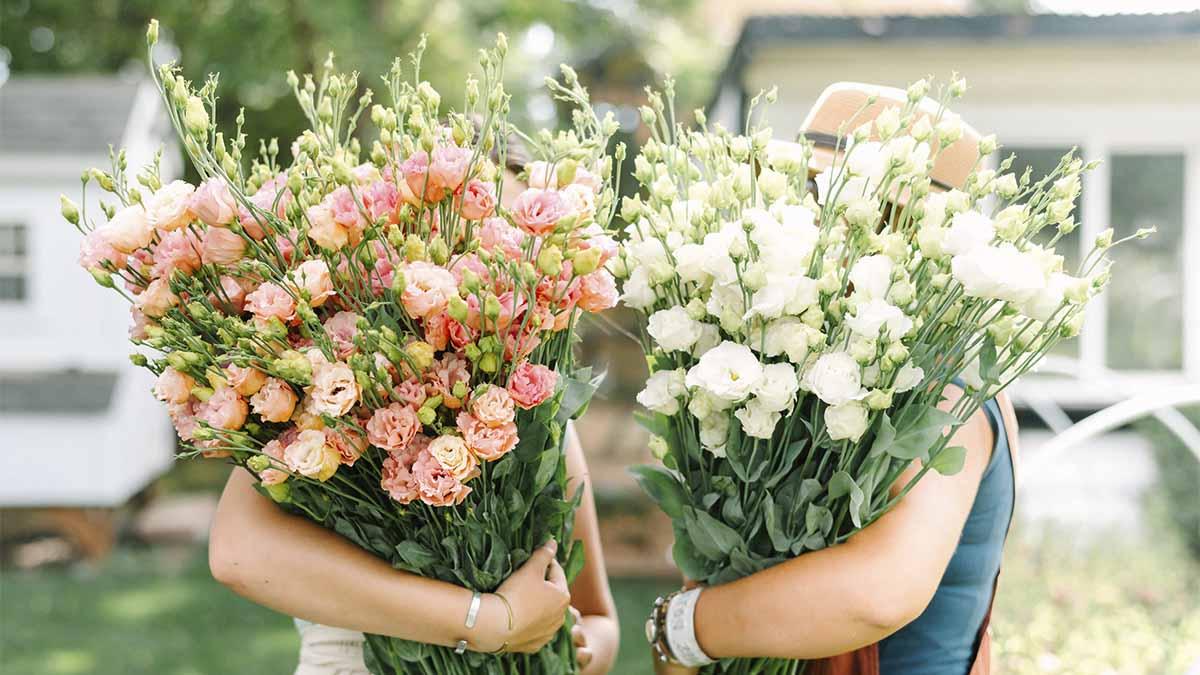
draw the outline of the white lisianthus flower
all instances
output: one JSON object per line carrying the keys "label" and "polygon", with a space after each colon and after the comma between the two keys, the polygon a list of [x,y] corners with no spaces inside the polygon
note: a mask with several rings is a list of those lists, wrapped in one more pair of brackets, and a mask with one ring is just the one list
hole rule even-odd
{"label": "white lisianthus flower", "polygon": [[773,139],[768,141],[765,152],[767,165],[778,171],[792,173],[799,171],[804,162],[805,149],[803,145],[797,143]]}
{"label": "white lisianthus flower", "polygon": [[799,314],[819,302],[819,293],[816,281],[804,276],[792,274],[777,274],[769,276],[764,286],[752,295],[751,305],[743,318],[748,320],[756,316],[769,320],[777,318],[784,314]]}
{"label": "white lisianthus flower", "polygon": [[628,307],[639,310],[646,310],[653,306],[657,299],[657,295],[651,286],[645,269],[639,266],[634,268],[623,285],[622,302]]}
{"label": "white lisianthus flower", "polygon": [[1067,292],[1078,280],[1074,277],[1058,272],[1050,274],[1045,286],[1022,305],[1021,311],[1024,315],[1042,322],[1048,322],[1067,300],[1066,296]]}
{"label": "white lisianthus flower", "polygon": [[639,266],[645,270],[649,280],[654,283],[662,283],[673,276],[674,270],[663,242],[656,238],[649,238],[627,248],[629,255]]}
{"label": "white lisianthus flower", "polygon": [[763,366],[751,350],[744,345],[726,341],[707,351],[687,373],[685,381],[689,389],[697,388],[721,400],[732,402],[743,400],[756,389],[763,377]]}
{"label": "white lisianthus flower", "polygon": [[949,227],[942,244],[945,251],[952,255],[960,255],[968,253],[974,249],[988,245],[995,237],[995,228],[991,219],[977,211],[967,211],[953,216]]}
{"label": "white lisianthus flower", "polygon": [[675,306],[668,309],[660,310],[651,315],[648,320],[647,332],[662,349],[669,351],[689,351],[701,335],[701,324],[689,316],[685,307]]}
{"label": "white lisianthus flower", "polygon": [[769,410],[756,399],[734,412],[734,416],[739,420],[743,431],[747,436],[764,439],[770,439],[781,417],[779,412]]}
{"label": "white lisianthus flower", "polygon": [[862,381],[860,368],[856,360],[847,352],[829,352],[819,357],[806,372],[802,381],[803,387],[818,396],[821,400],[830,405],[839,405],[856,398],[862,394]]}
{"label": "white lisianthus flower", "polygon": [[674,254],[676,265],[676,271],[682,281],[700,284],[707,282],[711,277],[705,268],[709,267],[706,262],[709,251],[699,244],[693,243],[687,243],[675,250]]}
{"label": "white lisianthus flower", "polygon": [[757,184],[763,195],[769,199],[773,200],[783,195],[787,189],[787,177],[782,173],[766,168],[761,171],[757,178]]}
{"label": "white lisianthus flower", "polygon": [[921,221],[922,225],[936,227],[940,227],[945,223],[947,214],[947,205],[948,197],[946,193],[938,192],[931,192],[924,199],[923,203],[924,215]]}
{"label": "white lisianthus flower", "polygon": [[861,295],[863,299],[885,298],[889,289],[894,263],[886,256],[877,254],[863,257],[856,261],[851,269],[849,278],[854,287],[855,292]]}
{"label": "white lisianthus flower", "polygon": [[996,247],[988,246],[980,247],[966,254],[955,256],[951,262],[952,275],[963,285],[965,294],[972,297],[1002,300],[1018,304],[1025,303],[1046,285],[1046,274],[1036,260],[1023,254],[1009,243]]}
{"label": "white lisianthus flower", "polygon": [[794,366],[788,363],[774,363],[764,366],[762,379],[754,391],[754,401],[766,411],[781,411],[790,407],[799,388],[799,380]]}
{"label": "white lisianthus flower", "polygon": [[895,393],[901,393],[906,392],[914,388],[923,381],[925,374],[922,368],[909,364],[905,364],[898,372],[892,388]]}
{"label": "white lisianthus flower", "polygon": [[717,457],[725,457],[730,420],[727,413],[711,414],[700,421],[699,439],[703,448]]}
{"label": "white lisianthus flower", "polygon": [[671,370],[673,371],[659,371],[653,374],[648,378],[645,388],[635,397],[639,404],[652,411],[666,415],[675,415],[679,410],[678,396],[683,392],[679,388],[683,386],[683,375],[681,371]]}
{"label": "white lisianthus flower", "polygon": [[849,401],[844,403],[827,407],[824,412],[824,420],[831,439],[835,440],[849,440],[856,443],[868,428],[868,408],[858,401]]}
{"label": "white lisianthus flower", "polygon": [[714,285],[710,290],[709,297],[706,307],[708,314],[719,317],[723,323],[727,317],[739,322],[746,311],[744,296],[739,284],[735,281],[731,283]]}
{"label": "white lisianthus flower", "polygon": [[692,355],[697,358],[701,357],[710,350],[720,344],[722,341],[719,328],[714,324],[701,322],[701,334],[692,349]]}
{"label": "white lisianthus flower", "polygon": [[820,332],[807,325],[797,318],[789,317],[784,317],[771,322],[767,325],[762,343],[764,355],[770,357],[785,355],[793,364],[802,364],[806,360],[811,349],[821,338]]}
{"label": "white lisianthus flower", "polygon": [[855,333],[870,339],[879,337],[881,330],[885,328],[884,334],[891,340],[897,340],[902,338],[910,332],[914,322],[897,307],[881,299],[875,298],[858,304],[854,315],[846,319],[845,324]]}
{"label": "white lisianthus flower", "polygon": [[927,257],[933,259],[938,259],[947,254],[944,245],[947,233],[947,228],[928,224],[923,224],[918,228],[917,235],[917,243],[922,254]]}

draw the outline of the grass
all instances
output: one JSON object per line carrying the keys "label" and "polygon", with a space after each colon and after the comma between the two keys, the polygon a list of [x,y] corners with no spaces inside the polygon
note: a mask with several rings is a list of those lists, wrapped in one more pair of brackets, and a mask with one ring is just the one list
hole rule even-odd
{"label": "grass", "polygon": [[[33,572],[5,571],[0,579],[0,672],[27,675],[121,674],[206,675],[213,673],[288,674],[294,668],[298,639],[289,619],[241,599],[211,580],[202,550],[123,550],[121,549],[100,570],[50,569]],[[1200,656],[1200,566],[1172,544],[1138,547],[1116,543],[1083,549],[1064,536],[1048,536],[1031,542],[1014,539],[1008,551],[995,624],[997,662],[1006,674],[1065,673],[1139,675],[1185,672]],[[650,673],[641,625],[652,598],[673,586],[668,580],[615,580],[614,590],[622,620],[622,654],[613,673],[636,675]]]}

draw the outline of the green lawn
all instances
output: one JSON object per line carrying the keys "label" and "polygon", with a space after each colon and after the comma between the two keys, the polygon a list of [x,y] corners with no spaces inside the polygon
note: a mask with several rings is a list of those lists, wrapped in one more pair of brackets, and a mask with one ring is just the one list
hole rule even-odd
{"label": "green lawn", "polygon": [[[0,672],[24,675],[55,674],[139,675],[290,674],[296,659],[297,637],[289,619],[240,599],[210,579],[202,550],[181,552],[120,550],[100,571],[48,570],[33,572],[5,571],[0,579]],[[1200,567],[1173,545],[1136,548],[1115,544],[1082,550],[1066,537],[1048,537],[1033,544],[1013,542],[1008,552],[995,629],[998,659],[1006,673],[1104,673],[1138,675],[1185,672],[1200,654]],[[618,580],[614,587],[623,621],[623,655],[614,673],[633,675],[649,672],[641,622],[653,597],[672,586],[668,581]]]}

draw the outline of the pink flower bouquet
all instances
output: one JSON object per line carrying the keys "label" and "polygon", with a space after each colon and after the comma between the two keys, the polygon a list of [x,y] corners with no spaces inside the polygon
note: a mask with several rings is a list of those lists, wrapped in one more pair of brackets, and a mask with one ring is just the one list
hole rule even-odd
{"label": "pink flower bouquet", "polygon": [[[96,183],[116,200],[103,204],[104,224],[64,197],[63,213],[84,235],[79,262],[101,283],[132,303],[134,361],[159,375],[154,394],[165,403],[189,455],[226,458],[259,476],[263,493],[403,569],[490,592],[548,538],[570,542],[574,503],[566,493],[563,427],[581,413],[594,389],[589,370],[577,368],[571,357],[578,316],[615,305],[616,287],[604,264],[616,251],[605,233],[613,212],[612,161],[604,152],[616,124],[596,117],[572,71],[548,85],[557,97],[576,107],[572,130],[531,138],[530,188],[510,200],[503,177],[510,130],[501,80],[504,39],[482,57],[483,81],[468,79],[464,110],[443,115],[439,94],[417,76],[404,82],[398,61],[387,79],[390,104],[373,106],[353,77],[327,70],[317,81],[289,74],[289,81],[312,126],[293,142],[291,166],[279,165],[275,140],[250,159],[241,127],[229,138],[214,128],[215,78],[197,90],[169,64],[155,72],[169,115],[202,182],[162,182],[156,165],[145,168],[130,183],[123,152],[115,157],[112,172],[89,170],[85,184]],[[576,664],[567,628],[537,656],[458,654],[443,648],[368,635],[368,662],[377,673],[573,672]],[[355,124],[367,109],[378,134],[365,162]],[[564,545],[559,554],[570,578],[582,567],[582,549]]]}

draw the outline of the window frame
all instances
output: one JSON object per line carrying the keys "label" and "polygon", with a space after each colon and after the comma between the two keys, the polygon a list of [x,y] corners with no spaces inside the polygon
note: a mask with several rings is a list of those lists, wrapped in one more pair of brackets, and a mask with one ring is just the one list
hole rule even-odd
{"label": "window frame", "polygon": [[18,276],[22,279],[23,287],[23,296],[18,298],[12,298],[0,297],[0,307],[7,308],[18,308],[30,306],[32,298],[32,274],[33,240],[30,219],[18,213],[12,212],[0,212],[0,229],[7,227],[16,227],[22,229],[23,245],[24,252],[20,255],[0,253],[0,275],[11,276]]}

